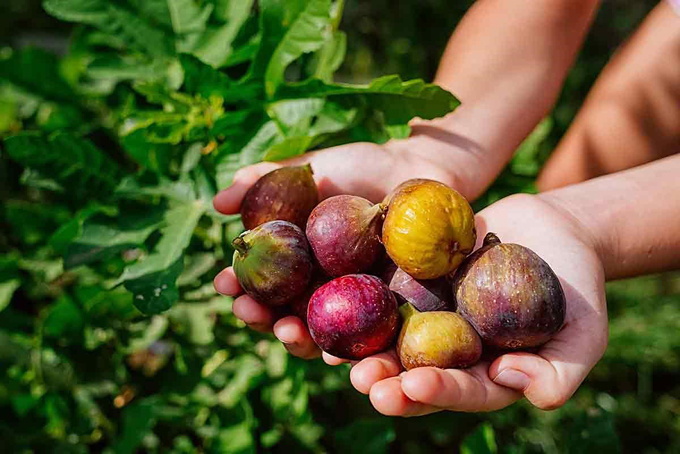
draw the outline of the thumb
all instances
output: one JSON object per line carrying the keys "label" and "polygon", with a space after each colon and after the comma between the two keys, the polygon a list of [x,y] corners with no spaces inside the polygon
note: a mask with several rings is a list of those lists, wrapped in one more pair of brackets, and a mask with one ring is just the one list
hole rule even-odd
{"label": "thumb", "polygon": [[311,164],[315,179],[322,199],[339,194],[352,194],[364,197],[374,202],[380,201],[397,183],[393,166],[394,160],[393,154],[386,148],[379,145],[368,143],[355,143],[308,153],[298,157],[276,163],[265,162],[242,168],[236,172],[232,185],[217,194],[213,202],[216,210],[225,214],[233,214],[238,213],[242,199],[249,188],[263,175],[283,166]]}
{"label": "thumb", "polygon": [[591,368],[584,364],[556,362],[552,362],[538,355],[526,353],[510,353],[502,356],[492,363],[489,369],[489,377],[497,384],[523,392],[525,397],[535,406],[544,410],[551,410],[561,407],[575,392]]}

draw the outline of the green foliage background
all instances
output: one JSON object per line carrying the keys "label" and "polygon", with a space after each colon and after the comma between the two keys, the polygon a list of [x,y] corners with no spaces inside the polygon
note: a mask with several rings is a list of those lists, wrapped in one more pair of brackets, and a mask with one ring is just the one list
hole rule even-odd
{"label": "green foliage background", "polygon": [[[680,451],[680,279],[673,273],[608,284],[610,343],[607,353],[571,401],[561,410],[541,413],[522,402],[492,415],[444,413],[416,419],[382,418],[349,386],[348,370],[292,358],[271,337],[246,330],[230,313],[231,300],[215,295],[210,280],[232,255],[227,241],[243,228],[237,219],[212,212],[209,198],[240,166],[265,158],[284,158],[316,147],[359,140],[381,141],[407,133],[406,119],[381,102],[382,96],[409,106],[408,115],[438,116],[455,107],[455,100],[434,88],[387,77],[367,88],[331,87],[332,73],[338,81],[367,83],[385,74],[399,74],[402,79],[431,79],[449,34],[471,1],[347,1],[342,18],[329,1],[259,1],[261,8],[290,19],[306,14],[297,31],[308,40],[287,40],[275,20],[268,25],[268,44],[258,44],[258,19],[248,15],[252,2],[237,0],[47,0],[44,7],[63,21],[47,15],[38,0],[0,4],[0,136],[5,137],[0,154],[1,231],[0,241],[0,452],[225,452],[363,452],[566,453],[599,452],[671,453]],[[656,1],[609,0],[605,2],[555,109],[524,144],[496,184],[476,204],[476,209],[512,192],[532,191],[536,173],[570,123],[602,66]]]}

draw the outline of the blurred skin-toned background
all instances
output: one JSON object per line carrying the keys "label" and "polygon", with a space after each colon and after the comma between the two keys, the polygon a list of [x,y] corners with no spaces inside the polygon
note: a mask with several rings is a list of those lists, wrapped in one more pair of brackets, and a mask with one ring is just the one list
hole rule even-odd
{"label": "blurred skin-toned background", "polygon": [[[239,389],[232,389],[234,401],[247,400],[254,409],[242,418],[257,418],[260,427],[268,427],[277,408],[296,411],[295,426],[279,428],[282,439],[272,448],[273,452],[326,452],[399,453],[455,452],[464,440],[474,444],[468,436],[484,437],[485,431],[473,432],[486,422],[493,430],[498,453],[580,453],[587,452],[674,453],[680,450],[680,273],[665,274],[608,283],[607,292],[610,321],[610,340],[606,354],[576,394],[562,409],[546,413],[521,402],[505,410],[489,414],[444,413],[409,419],[381,417],[370,405],[367,398],[349,387],[349,367],[330,368],[319,360],[308,362],[288,356],[278,344],[264,342],[269,336],[256,337],[260,349],[269,349],[270,364],[266,367],[294,376],[304,375],[305,397],[291,403],[300,390],[281,386],[263,391],[257,385],[261,371],[248,369],[250,363],[242,358],[229,358],[235,367],[248,372],[225,381],[225,387],[239,379]],[[348,34],[347,58],[336,79],[351,82],[364,82],[383,74],[400,74],[404,80],[419,77],[432,81],[450,34],[472,2],[437,0],[405,1],[374,0],[347,2],[341,28]],[[605,0],[553,110],[522,147],[519,154],[494,185],[475,203],[478,209],[512,192],[534,192],[540,168],[533,162],[546,162],[568,129],[603,67],[658,2],[647,0]],[[39,46],[58,53],[66,49],[71,26],[45,15],[38,0],[21,0],[0,3],[0,52],[6,47]],[[56,408],[18,427],[12,411],[0,411],[0,439],[14,431],[34,433],[37,445],[49,450],[48,424],[77,420],[75,415],[61,414]],[[147,352],[150,357],[132,356],[126,359],[147,394],[165,388],[165,380],[173,380],[167,371],[155,375],[153,354],[163,357],[162,352]],[[159,422],[140,449],[155,453],[159,445],[152,440],[183,433],[181,422]],[[0,382],[0,408],[9,407],[8,389]],[[121,393],[111,405],[122,408],[131,396]],[[588,168],[591,176],[614,169]],[[563,178],[563,184],[570,183],[568,177],[552,176],[553,182]],[[14,179],[3,177],[8,186],[16,187]],[[125,426],[122,415],[120,419],[111,423]],[[555,155],[556,161],[574,159]],[[275,410],[261,408],[267,401]],[[237,449],[223,452],[251,452]]]}

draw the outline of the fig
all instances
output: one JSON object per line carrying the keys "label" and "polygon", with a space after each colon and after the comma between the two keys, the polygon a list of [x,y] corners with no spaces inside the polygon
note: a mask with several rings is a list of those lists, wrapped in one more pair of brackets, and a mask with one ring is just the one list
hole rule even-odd
{"label": "fig", "polygon": [[442,183],[431,180],[402,183],[402,187],[391,199],[383,226],[382,239],[387,253],[397,266],[416,279],[434,279],[445,276],[454,271],[472,250],[476,240],[476,234],[473,211],[466,199],[456,191]]}
{"label": "fig", "polygon": [[458,312],[472,324],[486,345],[499,350],[512,350],[536,347],[548,341],[563,325],[566,307],[565,297],[560,281],[548,264],[529,248],[516,244],[502,243],[494,233],[487,233],[481,248],[469,256],[459,268],[453,278],[453,292]]}
{"label": "fig", "polygon": [[398,331],[400,318],[396,299],[387,286],[377,277],[364,274],[354,274],[337,278],[325,284],[315,291],[310,300],[307,316],[309,330],[313,340],[321,349],[337,357],[354,360],[358,360],[383,351],[391,345]]}
{"label": "fig", "polygon": [[404,320],[397,342],[397,353],[403,367],[408,370],[418,367],[424,367],[431,366],[445,369],[450,368],[462,368],[471,366],[478,362],[482,353],[482,342],[476,331],[465,319],[455,312],[443,311],[420,312],[408,303],[400,306],[400,311]]}
{"label": "fig", "polygon": [[306,228],[306,232],[309,243],[320,266],[329,276],[334,277],[364,272],[372,266],[384,251],[380,238],[380,234],[385,206],[381,204],[375,205],[363,198],[349,195],[338,195],[325,200],[315,207],[310,216]]}
{"label": "fig", "polygon": [[240,210],[243,224],[249,230],[267,222],[275,220],[289,221],[304,230],[308,217],[319,201],[318,193],[311,166],[308,164],[303,166],[282,167],[264,175],[252,186],[248,190],[243,199]]}
{"label": "fig", "polygon": [[243,233],[232,241],[235,251],[233,261],[234,272],[243,290],[259,302],[274,306],[285,304],[305,291],[311,279],[313,268],[313,262],[308,243],[302,230],[292,223],[285,221],[270,221]]}
{"label": "fig", "polygon": [[420,312],[434,311],[453,310],[452,303],[451,283],[445,278],[441,278],[430,280],[417,280],[391,262],[386,268],[382,275],[383,280],[387,283],[390,289],[397,297],[398,302],[402,303],[409,302]]}

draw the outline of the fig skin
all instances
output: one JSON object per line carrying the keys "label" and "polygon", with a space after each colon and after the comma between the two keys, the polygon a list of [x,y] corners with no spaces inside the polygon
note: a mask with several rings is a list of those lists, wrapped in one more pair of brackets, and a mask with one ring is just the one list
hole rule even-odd
{"label": "fig skin", "polygon": [[453,290],[458,312],[470,322],[480,335],[484,344],[498,350],[516,350],[540,346],[549,340],[563,326],[566,309],[566,301],[560,281],[548,264],[530,249],[517,244],[502,243],[494,233],[488,233],[481,248],[468,257],[453,276]]}
{"label": "fig skin", "polygon": [[434,279],[451,274],[472,250],[476,241],[476,234],[473,211],[466,199],[456,191],[442,183],[431,180],[419,180],[415,182],[404,182],[402,187],[391,199],[382,232],[382,239],[388,254],[397,266],[416,279]]}
{"label": "fig skin", "polygon": [[316,290],[329,281],[328,278],[317,277],[312,279],[311,283],[302,295],[293,299],[290,304],[290,310],[291,314],[301,319],[305,325],[308,325],[307,316],[307,312],[310,299]]}
{"label": "fig skin", "polygon": [[420,312],[408,303],[399,308],[404,320],[397,343],[397,353],[403,367],[407,370],[419,367],[426,367],[430,366],[444,369],[455,368],[465,368],[473,365],[479,361],[482,353],[482,342],[478,334],[474,329],[463,317],[456,313],[447,311]]}
{"label": "fig skin", "polygon": [[411,304],[420,312],[454,310],[452,302],[453,298],[451,290],[451,283],[445,278],[440,278],[432,280],[417,280],[391,262],[389,263],[384,271],[382,275],[383,280],[387,283],[390,289],[396,296],[399,303],[402,304],[407,302]]}
{"label": "fig skin", "polygon": [[248,190],[243,199],[240,210],[242,221],[246,229],[250,230],[266,222],[277,220],[289,221],[304,230],[308,218],[313,209],[319,202],[319,197],[311,166],[308,164],[303,166],[282,167],[264,175],[252,186]]}
{"label": "fig skin", "polygon": [[380,235],[385,206],[381,204],[375,205],[363,198],[349,195],[338,195],[322,201],[312,212],[307,223],[306,232],[308,240],[320,267],[331,277],[337,277],[350,274],[362,273],[370,268],[381,256],[384,250],[381,242]]}
{"label": "fig skin", "polygon": [[387,286],[377,277],[364,274],[354,274],[337,278],[325,284],[315,291],[310,300],[307,315],[309,330],[314,342],[323,350],[337,357],[353,360],[359,360],[385,350],[392,344],[398,332],[400,319],[396,299]]}
{"label": "fig skin", "polygon": [[235,249],[233,264],[235,274],[241,286],[246,293],[261,303],[273,306],[282,305],[305,292],[312,278],[313,262],[308,243],[301,229],[292,223],[285,221],[270,221],[242,234],[232,242]]}

